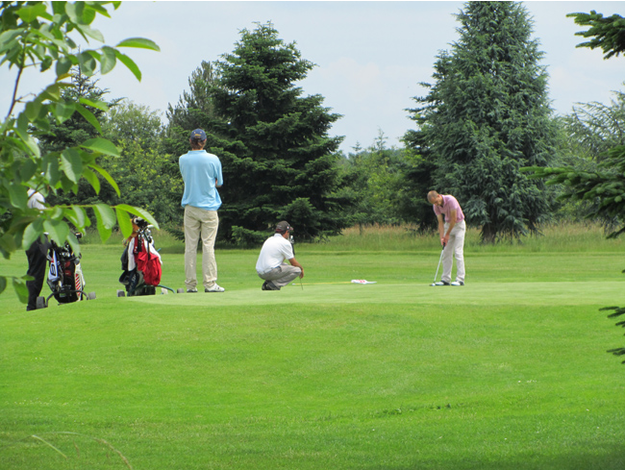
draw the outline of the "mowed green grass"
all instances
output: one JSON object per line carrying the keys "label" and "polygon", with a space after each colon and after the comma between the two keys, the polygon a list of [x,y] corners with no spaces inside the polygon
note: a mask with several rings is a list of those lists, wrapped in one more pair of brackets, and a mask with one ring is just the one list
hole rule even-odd
{"label": "mowed green grass", "polygon": [[[486,248],[467,243],[467,285],[462,288],[430,288],[441,252],[429,238],[403,249],[401,240],[382,250],[370,245],[355,251],[346,246],[298,245],[297,257],[306,269],[306,277],[278,292],[263,292],[254,270],[257,250],[218,250],[219,283],[227,289],[223,294],[173,294],[117,299],[121,249],[114,245],[83,245],[83,267],[89,290],[96,291],[97,300],[57,306],[53,298],[48,309],[27,313],[10,289],[0,296],[0,469],[473,469],[621,469],[625,467],[625,367],[605,349],[625,345],[622,333],[599,307],[624,304],[625,257],[610,240],[571,251],[556,243],[557,251],[519,246]],[[163,249],[163,283],[175,289],[183,286],[183,255],[177,249]],[[2,264],[3,274],[23,275],[26,257],[20,253]],[[369,285],[351,284],[353,278],[377,281]]]}

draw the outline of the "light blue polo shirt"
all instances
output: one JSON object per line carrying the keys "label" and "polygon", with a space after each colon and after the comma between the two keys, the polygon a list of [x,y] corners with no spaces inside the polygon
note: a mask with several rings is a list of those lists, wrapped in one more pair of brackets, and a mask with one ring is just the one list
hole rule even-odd
{"label": "light blue polo shirt", "polygon": [[184,191],[181,204],[183,208],[188,205],[206,210],[218,210],[221,205],[221,200],[216,187],[223,185],[222,167],[218,157],[203,150],[192,150],[179,158],[179,165],[184,183]]}

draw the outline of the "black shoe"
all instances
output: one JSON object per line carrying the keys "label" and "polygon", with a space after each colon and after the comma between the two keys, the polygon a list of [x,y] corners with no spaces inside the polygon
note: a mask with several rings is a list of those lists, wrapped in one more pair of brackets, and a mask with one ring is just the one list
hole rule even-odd
{"label": "black shoe", "polygon": [[277,286],[270,281],[265,281],[260,289],[265,290],[271,291],[276,290],[280,290],[280,287]]}

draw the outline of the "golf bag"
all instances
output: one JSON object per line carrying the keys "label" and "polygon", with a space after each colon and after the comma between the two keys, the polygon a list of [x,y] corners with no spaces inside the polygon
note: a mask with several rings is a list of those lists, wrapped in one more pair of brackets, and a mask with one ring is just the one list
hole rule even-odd
{"label": "golf bag", "polygon": [[[81,255],[76,256],[68,242],[61,247],[51,240],[47,257],[49,262],[49,268],[47,276],[47,283],[53,293],[46,299],[40,296],[37,300],[37,307],[47,307],[49,299],[53,296],[59,304],[70,303],[86,299],[95,299],[95,292],[85,294],[84,290],[85,286],[85,280],[82,271],[80,261]],[[81,238],[82,234],[77,233],[76,237]]]}
{"label": "golf bag", "polygon": [[[125,286],[127,296],[154,295],[157,287],[160,283],[162,272],[161,265],[162,263],[160,255],[155,248],[149,225],[146,221],[138,217],[132,219],[133,227],[133,234],[126,242],[126,246],[121,258],[122,270],[123,272],[118,281]],[[123,296],[124,291],[118,291],[118,296]]]}

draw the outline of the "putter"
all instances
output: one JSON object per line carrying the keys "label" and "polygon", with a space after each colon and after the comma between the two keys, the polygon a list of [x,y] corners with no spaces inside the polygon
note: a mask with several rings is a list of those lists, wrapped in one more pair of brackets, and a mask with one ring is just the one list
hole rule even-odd
{"label": "putter", "polygon": [[436,286],[436,279],[438,275],[439,270],[442,259],[443,254],[445,246],[443,244],[443,246],[439,260],[436,272],[434,279],[434,282],[429,286]]}
{"label": "putter", "polygon": [[[292,247],[293,252],[293,256],[295,256],[294,242],[294,238],[292,234],[291,236],[290,234],[289,241]],[[302,290],[303,290],[303,286],[301,276],[300,278],[300,285]]]}

